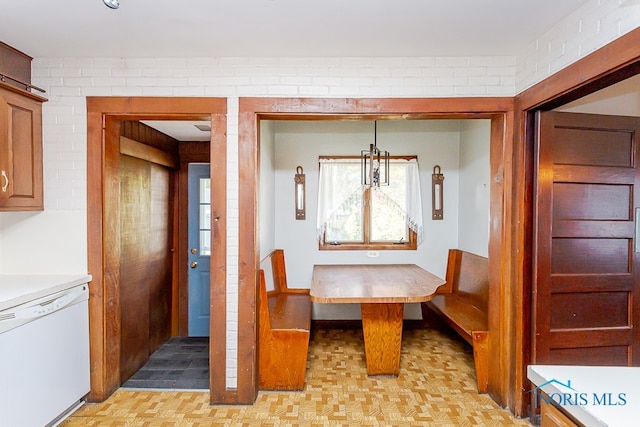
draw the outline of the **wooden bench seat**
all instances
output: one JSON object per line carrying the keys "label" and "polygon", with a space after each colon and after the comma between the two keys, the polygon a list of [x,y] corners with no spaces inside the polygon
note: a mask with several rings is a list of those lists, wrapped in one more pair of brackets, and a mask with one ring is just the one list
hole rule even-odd
{"label": "wooden bench seat", "polygon": [[311,314],[311,302],[308,289],[293,289],[287,287],[284,260],[284,251],[275,249],[265,260],[270,263],[272,273],[274,289],[268,291],[266,282],[264,269],[260,269],[259,322],[258,351],[259,389],[266,390],[303,390],[310,336]]}
{"label": "wooden bench seat", "polygon": [[432,300],[423,304],[423,318],[427,318],[428,314],[425,309],[429,309],[438,315],[473,347],[478,390],[481,394],[487,392],[488,380],[488,259],[474,254],[456,249],[450,249],[448,256],[446,283],[437,290],[436,295]]}
{"label": "wooden bench seat", "polygon": [[300,329],[309,331],[311,322],[311,308],[309,292],[298,293],[296,289],[288,292],[272,291],[267,292],[267,296],[269,308],[271,330],[292,329]]}

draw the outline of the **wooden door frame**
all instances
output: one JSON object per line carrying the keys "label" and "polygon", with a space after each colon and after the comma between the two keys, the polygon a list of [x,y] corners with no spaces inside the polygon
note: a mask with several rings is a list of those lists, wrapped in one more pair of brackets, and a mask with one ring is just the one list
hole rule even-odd
{"label": "wooden door frame", "polygon": [[[212,235],[216,236],[212,244],[210,292],[212,309],[211,324],[226,324],[226,145],[226,98],[138,97],[87,97],[87,221],[88,267],[91,275],[89,309],[90,329],[91,389],[88,397],[90,401],[103,401],[120,386],[119,354],[120,350],[119,285],[118,204],[109,202],[117,199],[119,184],[118,174],[119,142],[119,120],[211,120],[211,168],[220,179],[212,180],[212,218],[218,218],[212,226]],[[226,328],[211,328],[210,347],[210,387],[211,401],[216,401],[219,395],[229,394],[226,388]],[[174,271],[178,271],[178,251],[174,250]],[[116,124],[107,126],[110,121]]]}
{"label": "wooden door frame", "polygon": [[517,288],[519,293],[515,299],[521,308],[515,315],[515,320],[522,331],[521,341],[516,345],[524,350],[518,355],[515,387],[509,393],[509,407],[516,415],[524,417],[529,415],[529,391],[533,386],[526,378],[526,368],[531,358],[531,302],[532,280],[533,199],[534,143],[534,113],[539,110],[550,110],[640,73],[640,27],[626,34],[519,94],[515,98],[515,137],[513,167],[513,174],[517,184],[514,188],[514,221],[525,225],[517,228],[519,234],[512,237],[518,242],[519,252],[516,256],[514,272],[518,272],[520,277],[512,280],[520,280],[522,285]]}
{"label": "wooden door frame", "polygon": [[259,132],[260,120],[324,120],[423,119],[491,119],[491,157],[489,265],[490,285],[490,300],[498,302],[489,307],[489,331],[492,367],[489,373],[489,392],[498,403],[503,404],[513,378],[504,375],[504,367],[509,365],[515,357],[510,345],[518,331],[512,326],[513,297],[518,294],[511,281],[518,273],[511,271],[515,259],[512,254],[517,253],[512,236],[517,234],[519,225],[510,221],[514,214],[511,208],[514,182],[512,177],[513,127],[513,98],[431,98],[425,99],[403,98],[366,99],[288,98],[239,98],[239,154],[243,167],[240,172],[239,195],[239,280],[238,299],[244,303],[239,306],[238,378],[237,403],[251,404],[255,400],[258,391],[256,338],[257,324],[256,314],[259,264],[257,229],[259,160]]}
{"label": "wooden door frame", "polygon": [[[190,163],[208,163],[210,159],[210,142],[206,142],[191,142],[179,144],[179,158],[180,164],[178,172],[178,195],[179,199],[177,208],[178,226],[177,242],[180,248],[188,248],[188,169]],[[172,324],[172,335],[177,336],[188,336],[189,304],[188,292],[189,270],[186,266],[189,262],[189,254],[185,251],[178,251],[177,260],[179,266],[178,271],[174,272],[175,284],[172,303],[174,304],[172,310],[173,319]]]}

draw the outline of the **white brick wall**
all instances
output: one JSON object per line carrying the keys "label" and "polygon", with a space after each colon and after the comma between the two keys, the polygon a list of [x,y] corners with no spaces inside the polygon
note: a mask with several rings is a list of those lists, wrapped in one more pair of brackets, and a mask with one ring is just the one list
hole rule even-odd
{"label": "white brick wall", "polygon": [[227,102],[227,220],[227,288],[226,292],[227,300],[227,333],[226,346],[227,356],[226,360],[227,368],[226,379],[228,388],[237,388],[238,317],[239,297],[238,289],[239,241],[239,201],[238,197],[239,185],[238,140],[238,123],[239,107],[238,98],[230,98]]}
{"label": "white brick wall", "polygon": [[[515,57],[465,57],[459,58],[436,57],[430,58],[274,58],[253,59],[233,58],[51,58],[35,59],[33,63],[33,83],[46,89],[49,100],[44,106],[45,210],[86,210],[86,96],[203,96],[228,97],[228,221],[228,225],[227,386],[233,388],[237,386],[238,256],[238,98],[244,96],[290,97],[424,97],[447,96],[510,96],[514,94]],[[86,230],[70,230],[70,237],[85,245]],[[3,250],[12,245],[3,243]],[[41,236],[28,236],[37,240]]]}
{"label": "white brick wall", "polygon": [[617,38],[640,26],[640,0],[589,0],[585,5],[575,11],[561,22],[527,46],[517,58],[516,87],[516,93],[519,93],[607,44]]}
{"label": "white brick wall", "polygon": [[[512,96],[640,25],[640,2],[636,0],[591,0],[529,46],[517,57],[336,58],[36,58],[33,62],[33,83],[46,89],[49,101],[43,105],[44,129],[45,212],[39,215],[37,231],[49,220],[52,227],[77,222],[78,213],[86,212],[86,96],[208,96],[228,98],[227,136],[228,140],[228,222],[227,387],[237,387],[238,237],[238,98],[246,96],[291,97],[419,97]],[[8,213],[0,221],[3,261],[0,271],[21,268],[20,259],[7,257],[27,239],[50,258],[49,265],[68,265],[46,236],[39,232],[11,233],[8,225],[20,221],[28,231],[32,217],[11,217]],[[69,245],[86,249],[86,227],[68,227]],[[87,265],[76,259],[72,271],[86,271]]]}

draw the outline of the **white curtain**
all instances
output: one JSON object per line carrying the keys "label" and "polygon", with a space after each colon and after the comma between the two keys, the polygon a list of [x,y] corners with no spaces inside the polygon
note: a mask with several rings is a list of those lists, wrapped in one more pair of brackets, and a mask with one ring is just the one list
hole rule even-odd
{"label": "white curtain", "polygon": [[[318,198],[317,225],[317,234],[318,240],[322,241],[329,221],[338,210],[348,204],[355,203],[361,199],[364,188],[360,180],[360,160],[348,159],[320,159]],[[392,159],[390,167],[390,186],[382,186],[377,189],[385,197],[378,197],[391,209],[397,209],[405,220],[408,227],[416,233],[419,243],[423,242],[423,223],[419,169],[417,159]],[[400,188],[393,183],[405,182],[405,188]],[[404,175],[405,180],[399,180],[400,173]],[[345,168],[349,168],[349,172],[345,172]]]}
{"label": "white curtain", "polygon": [[[391,185],[378,187],[387,197],[389,208],[394,207],[399,210],[406,222],[408,228],[415,232],[419,243],[423,242],[423,221],[420,182],[419,169],[417,159],[404,160],[400,159],[392,159],[390,167],[390,181]],[[394,179],[394,174],[404,174],[406,181],[406,191],[393,185],[398,178]]]}
{"label": "white curtain", "polygon": [[[317,236],[319,241],[323,241],[327,225],[332,216],[342,207],[348,204],[354,203],[362,197],[363,189],[360,180],[360,176],[359,172],[360,164],[358,160],[350,159],[320,159],[318,197],[317,226]],[[357,173],[346,174],[344,170],[345,167],[352,169]]]}

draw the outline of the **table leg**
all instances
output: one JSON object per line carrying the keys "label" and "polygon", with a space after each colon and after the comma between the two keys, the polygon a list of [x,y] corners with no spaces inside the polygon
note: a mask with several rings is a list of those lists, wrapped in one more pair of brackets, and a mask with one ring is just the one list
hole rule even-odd
{"label": "table leg", "polygon": [[399,367],[402,337],[403,315],[404,303],[362,303],[361,308],[367,371],[368,375],[399,375]]}

